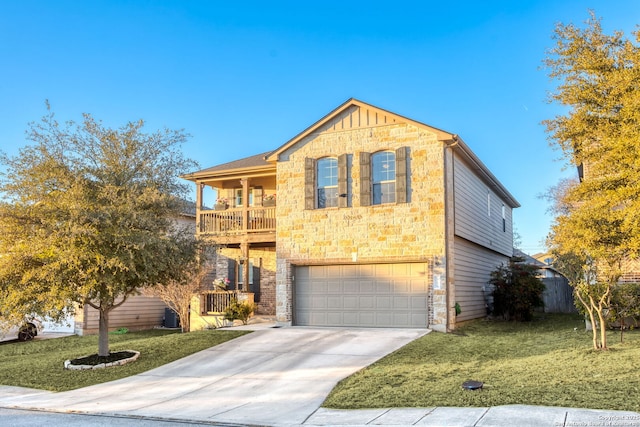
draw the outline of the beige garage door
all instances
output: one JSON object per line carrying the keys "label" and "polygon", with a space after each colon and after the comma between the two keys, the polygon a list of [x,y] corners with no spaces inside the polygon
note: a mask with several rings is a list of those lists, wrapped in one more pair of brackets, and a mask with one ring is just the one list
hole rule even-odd
{"label": "beige garage door", "polygon": [[326,266],[300,266],[295,269],[294,324],[308,326],[396,327],[428,327],[428,284],[430,275],[427,263],[404,263],[400,264],[334,265]]}

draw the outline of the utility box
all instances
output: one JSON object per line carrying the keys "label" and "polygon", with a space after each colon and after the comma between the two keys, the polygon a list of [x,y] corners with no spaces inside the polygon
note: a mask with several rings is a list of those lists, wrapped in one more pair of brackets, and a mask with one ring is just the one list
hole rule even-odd
{"label": "utility box", "polygon": [[169,328],[176,328],[180,327],[179,317],[177,313],[170,308],[166,307],[165,310],[164,319],[163,324],[164,322],[164,327]]}

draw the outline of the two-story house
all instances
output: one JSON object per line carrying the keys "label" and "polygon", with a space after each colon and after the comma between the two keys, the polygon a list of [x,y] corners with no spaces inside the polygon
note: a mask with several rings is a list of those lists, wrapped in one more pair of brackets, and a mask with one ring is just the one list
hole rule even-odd
{"label": "two-story house", "polygon": [[[520,205],[458,136],[351,98],[276,150],[195,172],[184,177],[197,183],[197,233],[223,246],[218,257],[218,277],[228,277],[236,287],[255,292],[261,314],[275,314],[280,324],[364,327],[426,327],[442,331],[453,329],[458,322],[485,316],[486,310],[483,289],[492,270],[513,256],[512,210]],[[207,185],[229,202],[215,210],[203,209],[202,194]],[[275,193],[275,206],[266,206],[272,202]]]}

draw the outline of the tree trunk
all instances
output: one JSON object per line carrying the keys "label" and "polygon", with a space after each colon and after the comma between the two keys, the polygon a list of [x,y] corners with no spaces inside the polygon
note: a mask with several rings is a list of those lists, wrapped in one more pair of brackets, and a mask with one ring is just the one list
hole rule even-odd
{"label": "tree trunk", "polygon": [[603,308],[599,306],[599,310],[597,311],[599,319],[600,319],[600,348],[604,350],[608,349],[607,348],[606,331],[606,323],[602,312]]}
{"label": "tree trunk", "polygon": [[596,351],[598,349],[598,345],[597,336],[598,336],[597,325],[593,311],[595,310],[591,304],[593,299],[589,298],[589,304],[585,301],[577,288],[574,293],[578,298],[586,309],[589,316],[592,327],[592,333],[593,347]]}
{"label": "tree trunk", "polygon": [[99,310],[99,335],[98,352],[98,356],[102,356],[105,357],[110,355],[109,347],[109,310],[105,309],[101,307]]}
{"label": "tree trunk", "polygon": [[179,313],[180,317],[181,330],[184,334],[184,332],[189,332],[190,330],[190,320],[189,316],[190,312],[189,305],[187,305],[187,307],[182,309]]}

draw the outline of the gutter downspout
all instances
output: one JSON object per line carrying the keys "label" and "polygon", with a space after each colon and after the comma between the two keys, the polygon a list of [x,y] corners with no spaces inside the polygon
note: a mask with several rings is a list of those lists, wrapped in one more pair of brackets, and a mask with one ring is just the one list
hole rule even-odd
{"label": "gutter downspout", "polygon": [[[454,193],[455,189],[454,174],[454,164],[455,156],[453,148],[457,146],[459,142],[458,135],[453,134],[451,140],[445,141],[444,164],[445,230],[445,269],[446,295],[445,299],[446,309],[446,320],[445,331],[449,332],[455,328],[455,315],[453,317],[455,300],[455,284],[454,269],[452,265],[454,255],[455,211],[455,200]],[[446,154],[451,153],[450,157]]]}

